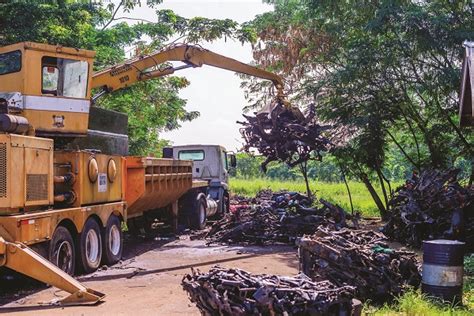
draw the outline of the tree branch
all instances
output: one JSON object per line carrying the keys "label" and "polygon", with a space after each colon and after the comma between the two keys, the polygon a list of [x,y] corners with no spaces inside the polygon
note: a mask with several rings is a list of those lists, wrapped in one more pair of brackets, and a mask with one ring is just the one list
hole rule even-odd
{"label": "tree branch", "polygon": [[126,20],[139,21],[149,23],[155,23],[157,22],[152,22],[152,21],[140,18],[124,17],[118,17],[114,19],[114,21],[121,20]]}
{"label": "tree branch", "polygon": [[113,13],[111,19],[105,24],[101,30],[102,31],[106,29],[115,19],[115,17],[118,12],[120,8],[123,4],[123,1],[121,1],[118,5],[114,12]]}

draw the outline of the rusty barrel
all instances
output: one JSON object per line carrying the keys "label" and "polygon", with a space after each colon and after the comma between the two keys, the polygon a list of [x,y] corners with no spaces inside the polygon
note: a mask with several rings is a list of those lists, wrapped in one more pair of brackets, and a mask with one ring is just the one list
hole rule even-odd
{"label": "rusty barrel", "polygon": [[464,247],[466,243],[452,240],[432,240],[423,242],[423,260],[422,283],[422,291],[429,296],[439,298],[443,300],[457,304],[462,302],[463,270]]}

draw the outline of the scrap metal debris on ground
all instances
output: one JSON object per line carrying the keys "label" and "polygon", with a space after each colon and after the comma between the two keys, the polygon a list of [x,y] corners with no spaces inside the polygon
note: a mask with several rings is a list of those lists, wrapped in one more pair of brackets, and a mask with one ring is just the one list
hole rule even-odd
{"label": "scrap metal debris on ground", "polygon": [[203,315],[340,315],[350,315],[353,308],[353,296],[355,289],[350,286],[344,286],[338,287],[327,281],[313,282],[306,276],[301,274],[294,277],[270,275],[253,275],[243,270],[237,269],[226,269],[218,267],[212,267],[208,273],[201,273],[197,270],[192,269],[192,273],[185,275],[182,281],[183,288],[188,294],[192,302],[196,304]]}
{"label": "scrap metal debris on ground", "polygon": [[356,220],[339,207],[323,200],[320,201],[322,206],[318,208],[311,207],[311,201],[307,196],[294,192],[285,191],[274,193],[270,190],[263,190],[253,199],[238,198],[237,203],[233,199],[230,208],[231,212],[222,219],[214,223],[206,235],[209,244],[217,243],[236,244],[234,243],[260,245],[279,243],[294,244],[297,237],[314,233],[319,225],[329,226],[333,229],[339,229],[347,226],[346,218],[350,217],[357,224]]}
{"label": "scrap metal debris on ground", "polygon": [[412,246],[420,247],[423,240],[429,240],[441,238],[446,239],[458,239],[465,240],[472,244],[474,240],[474,188],[469,189],[461,186],[457,180],[459,170],[446,170],[448,171],[428,170],[423,172],[419,175],[415,174],[402,187],[398,188],[389,203],[388,211],[389,219],[383,230],[385,234],[393,239]]}
{"label": "scrap metal debris on ground", "polygon": [[387,239],[384,235],[378,232],[367,230],[360,230],[342,229],[338,231],[332,231],[321,226],[314,235],[302,237],[299,241],[300,270],[314,280],[328,280],[339,286],[350,285],[356,288],[356,298],[363,300],[369,299],[376,302],[384,302],[402,293],[406,285],[418,286],[421,280],[418,265],[414,252],[400,251],[389,248],[386,243]]}
{"label": "scrap metal debris on ground", "polygon": [[322,160],[321,152],[327,151],[330,146],[330,140],[325,136],[323,132],[329,129],[329,126],[320,125],[315,118],[315,113],[314,106],[310,107],[307,115],[305,116],[298,112],[299,115],[280,104],[276,104],[270,113],[266,112],[261,112],[253,116],[244,115],[246,122],[237,122],[243,125],[240,132],[245,141],[244,150],[250,153],[252,149],[257,149],[266,159],[262,164],[262,168],[265,173],[267,164],[273,161],[279,161],[287,163],[291,167],[309,160]]}

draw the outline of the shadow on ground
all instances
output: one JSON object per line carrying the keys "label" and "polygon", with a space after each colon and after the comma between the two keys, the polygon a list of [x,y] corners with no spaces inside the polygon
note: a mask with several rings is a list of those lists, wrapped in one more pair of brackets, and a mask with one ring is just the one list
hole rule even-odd
{"label": "shadow on ground", "polygon": [[[180,270],[187,270],[193,267],[198,268],[204,266],[217,265],[236,266],[231,262],[277,253],[281,255],[276,259],[283,262],[288,266],[294,268],[298,267],[295,247],[280,245],[259,246],[217,245],[207,246],[204,241],[190,240],[188,235],[172,237],[162,237],[151,239],[136,237],[126,234],[124,238],[124,250],[121,262],[111,267],[103,267],[96,273],[78,276],[77,279],[82,282],[96,282],[120,279],[129,279],[134,277]],[[46,288],[46,285],[14,272],[7,269],[0,269],[0,306],[19,301],[28,296]],[[152,269],[145,269],[134,267],[135,258],[150,252],[177,251],[175,252],[189,254],[193,249],[197,251],[209,251],[210,257],[225,254],[219,258],[207,260],[198,261],[194,261],[188,264],[178,264]]]}

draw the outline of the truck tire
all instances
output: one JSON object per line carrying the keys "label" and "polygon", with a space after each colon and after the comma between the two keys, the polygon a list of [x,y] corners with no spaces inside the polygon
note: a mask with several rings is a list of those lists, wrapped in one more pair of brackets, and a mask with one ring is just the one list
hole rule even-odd
{"label": "truck tire", "polygon": [[99,224],[93,218],[89,218],[86,222],[83,229],[79,239],[79,253],[80,265],[84,273],[91,273],[95,271],[100,265],[102,257],[102,241],[101,230]]}
{"label": "truck tire", "polygon": [[207,219],[206,209],[207,207],[207,203],[205,195],[203,193],[199,193],[192,202],[192,206],[190,214],[190,221],[191,227],[192,229],[201,230],[205,228]]}
{"label": "truck tire", "polygon": [[123,246],[123,237],[121,227],[121,222],[118,216],[112,214],[109,219],[105,228],[104,233],[102,238],[103,242],[103,263],[107,265],[112,265],[116,263],[120,260],[122,256]]}
{"label": "truck tire", "polygon": [[49,261],[57,266],[66,273],[70,275],[74,275],[75,269],[75,255],[76,255],[73,238],[72,238],[71,234],[67,228],[63,226],[58,226],[54,232],[49,246]]}

